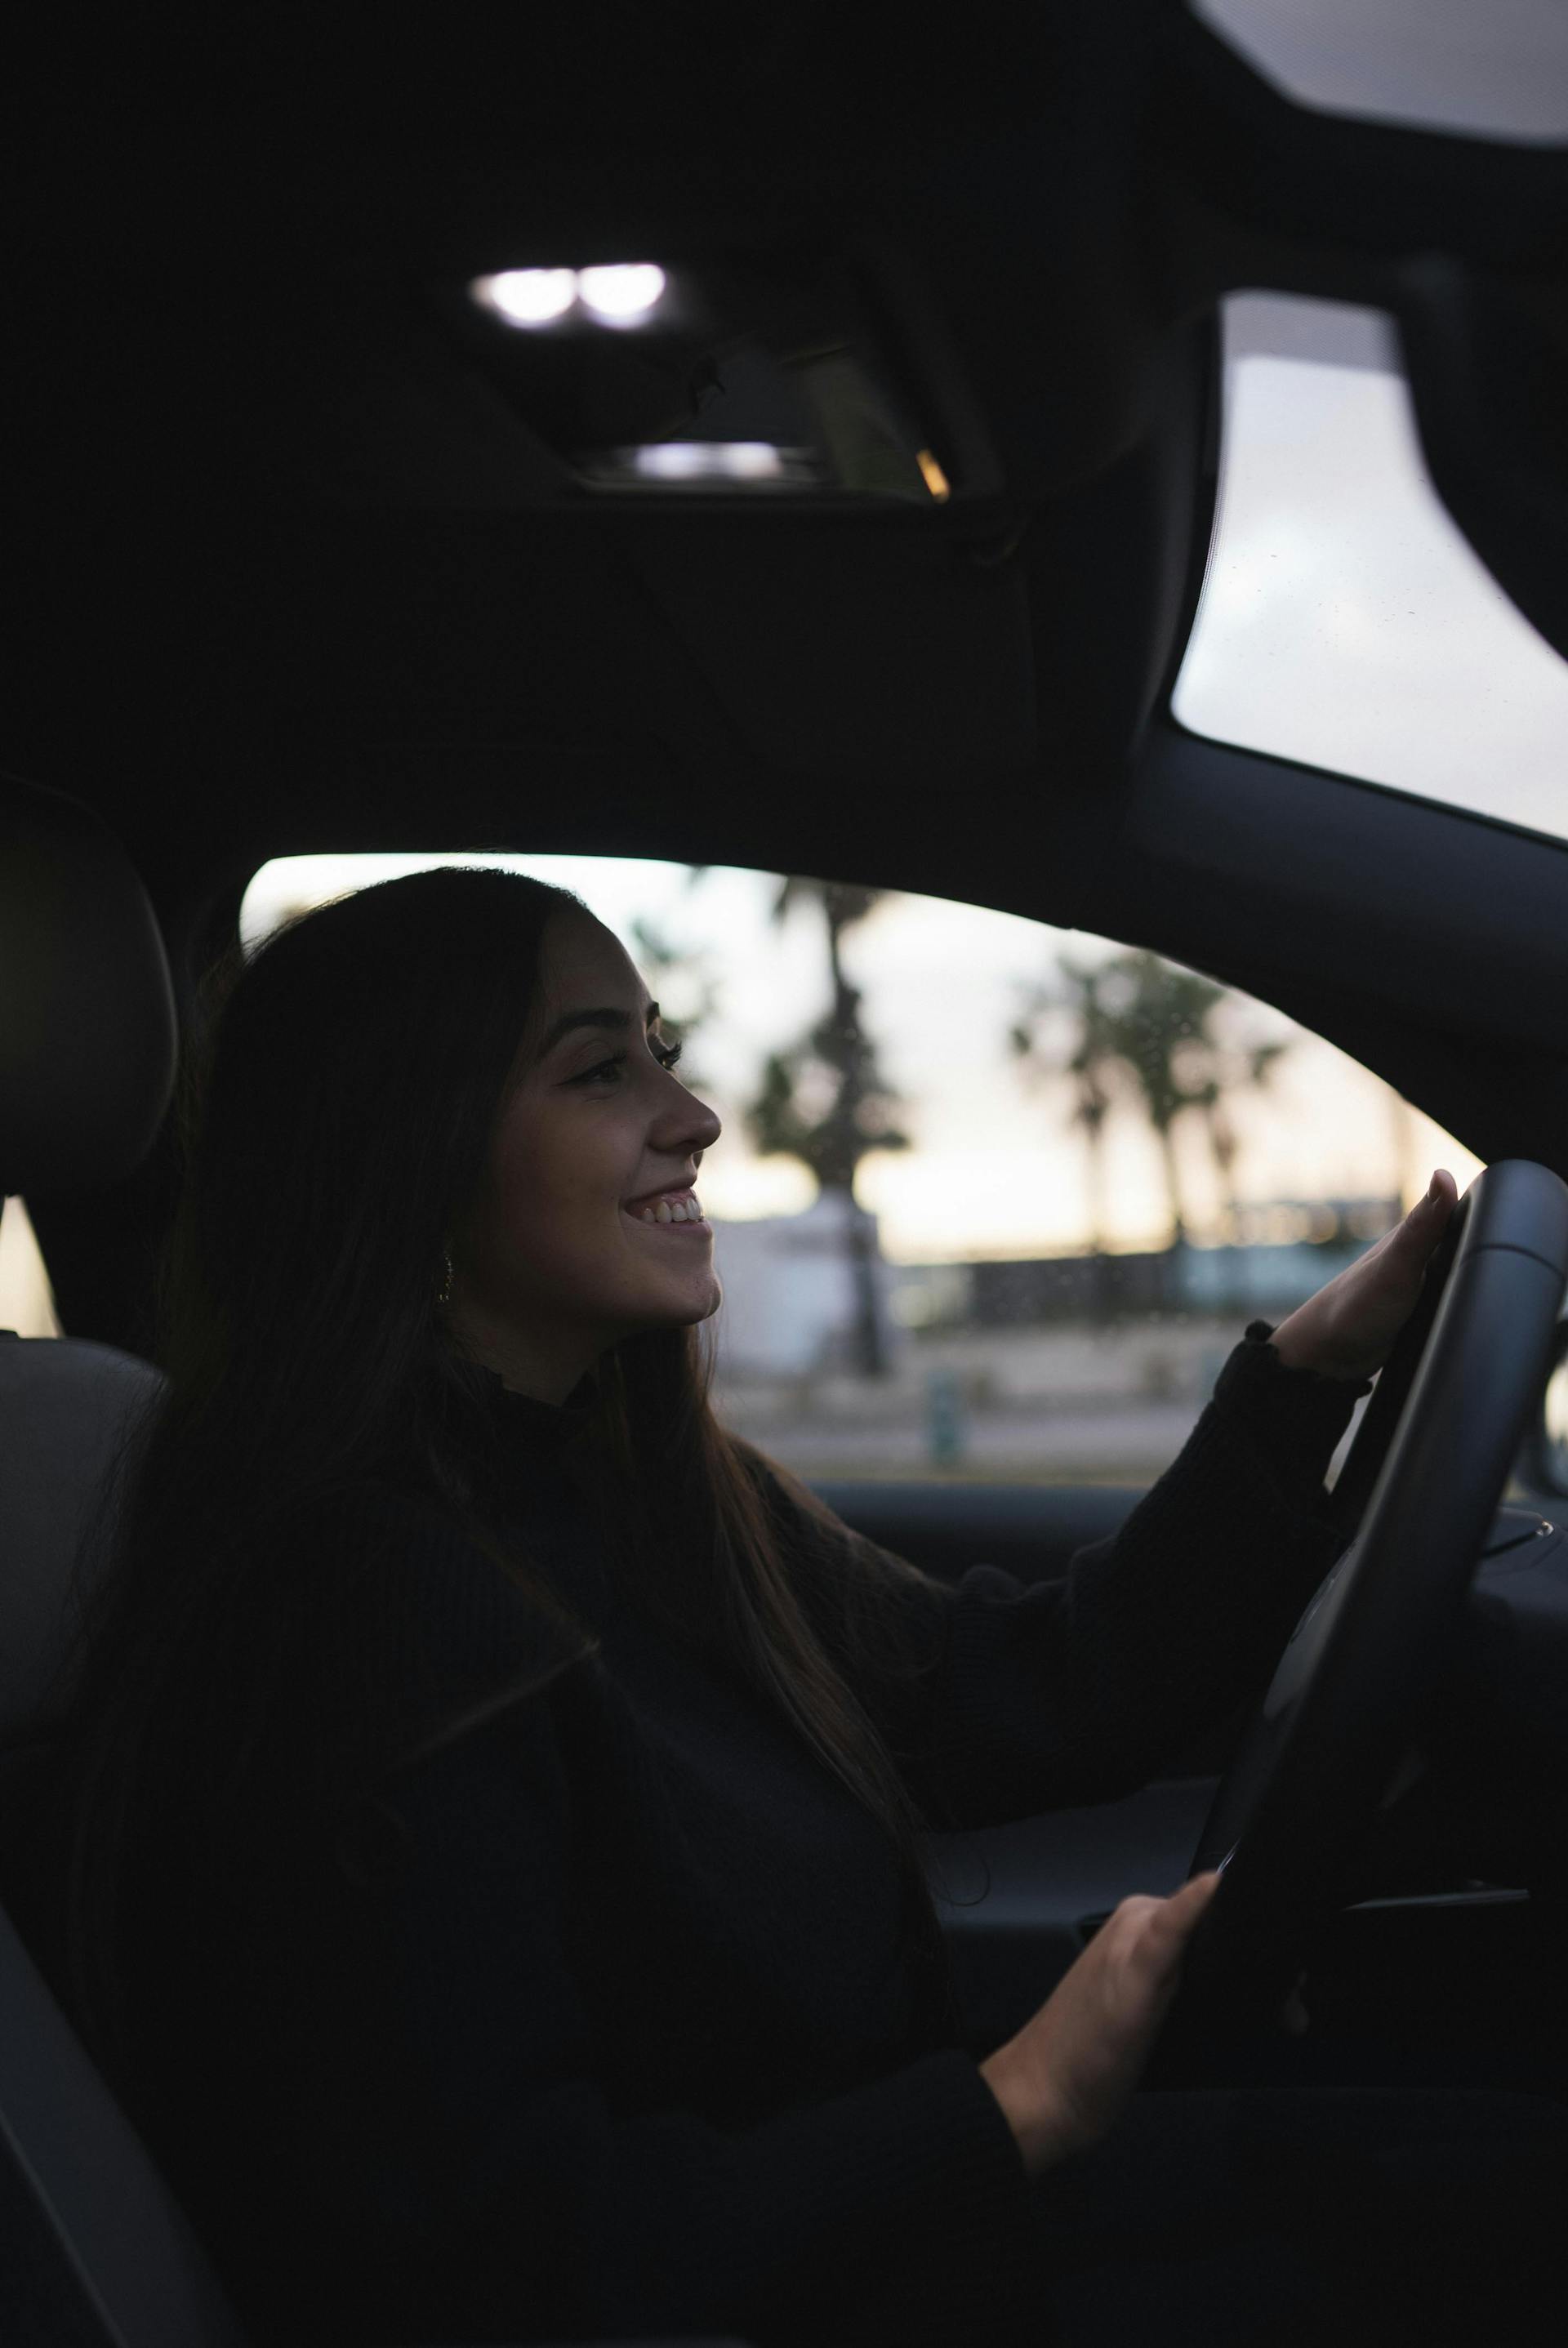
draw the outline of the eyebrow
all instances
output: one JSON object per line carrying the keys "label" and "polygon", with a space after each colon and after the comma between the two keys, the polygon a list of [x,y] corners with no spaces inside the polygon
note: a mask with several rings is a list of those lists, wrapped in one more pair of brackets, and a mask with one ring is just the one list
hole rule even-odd
{"label": "eyebrow", "polygon": [[[633,1024],[630,1014],[619,1007],[605,1006],[573,1011],[565,1014],[552,1025],[546,1034],[540,1047],[540,1057],[546,1056],[568,1034],[580,1027],[595,1027],[622,1033]],[[650,1026],[660,1019],[660,1007],[656,1002],[650,1002],[645,1012],[645,1025]]]}

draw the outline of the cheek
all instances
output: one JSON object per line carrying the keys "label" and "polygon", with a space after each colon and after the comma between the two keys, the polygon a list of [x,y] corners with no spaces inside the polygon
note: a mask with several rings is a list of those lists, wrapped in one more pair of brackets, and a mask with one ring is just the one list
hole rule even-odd
{"label": "cheek", "polygon": [[537,1127],[501,1167],[500,1204],[517,1251],[531,1257],[580,1238],[595,1237],[602,1246],[605,1231],[621,1217],[620,1200],[632,1189],[638,1158],[635,1137],[629,1147],[615,1120],[606,1117],[546,1121]]}

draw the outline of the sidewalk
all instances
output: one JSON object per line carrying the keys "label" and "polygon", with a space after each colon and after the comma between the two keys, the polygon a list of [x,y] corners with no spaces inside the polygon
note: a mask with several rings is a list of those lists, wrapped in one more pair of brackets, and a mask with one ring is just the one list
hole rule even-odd
{"label": "sidewalk", "polygon": [[[908,1478],[1148,1486],[1171,1464],[1195,1423],[1244,1323],[1185,1317],[1103,1330],[1081,1328],[966,1332],[910,1341],[889,1378],[861,1381],[840,1375],[717,1386],[716,1398],[726,1424],[800,1474],[828,1478]],[[945,1424],[957,1438],[953,1457],[940,1439]],[[1359,1413],[1336,1458],[1343,1457]]]}

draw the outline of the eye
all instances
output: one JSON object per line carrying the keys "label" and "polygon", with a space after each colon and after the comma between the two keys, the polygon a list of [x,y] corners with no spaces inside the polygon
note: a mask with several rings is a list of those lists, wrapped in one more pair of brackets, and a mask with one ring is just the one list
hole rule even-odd
{"label": "eye", "polygon": [[625,1053],[620,1053],[567,1080],[570,1085],[586,1085],[600,1081],[608,1081],[618,1078],[626,1058]]}
{"label": "eye", "polygon": [[[616,1083],[620,1081],[628,1058],[626,1052],[620,1052],[566,1080],[572,1086],[587,1086],[598,1083]],[[679,1042],[665,1043],[650,1035],[648,1045],[651,1054],[665,1070],[673,1069],[681,1057],[683,1047]]]}

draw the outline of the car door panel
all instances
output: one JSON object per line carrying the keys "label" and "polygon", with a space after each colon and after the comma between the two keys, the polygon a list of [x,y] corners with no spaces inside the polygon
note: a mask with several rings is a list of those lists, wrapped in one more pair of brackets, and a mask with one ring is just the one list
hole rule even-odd
{"label": "car door panel", "polygon": [[[1105,1913],[1130,1891],[1171,1892],[1183,1881],[1222,1770],[1243,1724],[1244,1707],[1173,1761],[1170,1772],[1124,1798],[1087,1807],[1055,1810],[998,1827],[931,1838],[928,1876],[949,1945],[967,2040],[977,2048],[994,2046],[1023,2024],[1082,1950],[1084,1920]],[[997,1565],[1028,1584],[1063,1575],[1077,1550],[1114,1534],[1143,1495],[1128,1487],[954,1486],[813,1480],[813,1488],[844,1520],[880,1545],[951,1582],[976,1562]]]}
{"label": "car door panel", "polygon": [[[1135,1488],[1114,1486],[951,1485],[812,1479],[812,1489],[848,1523],[881,1546],[950,1582],[977,1562],[998,1566],[1026,1584],[1064,1575],[1078,1549],[1113,1535],[1144,1495]],[[1217,1776],[1226,1766],[1244,1722],[1245,1705],[1171,1758],[1161,1782]]]}

